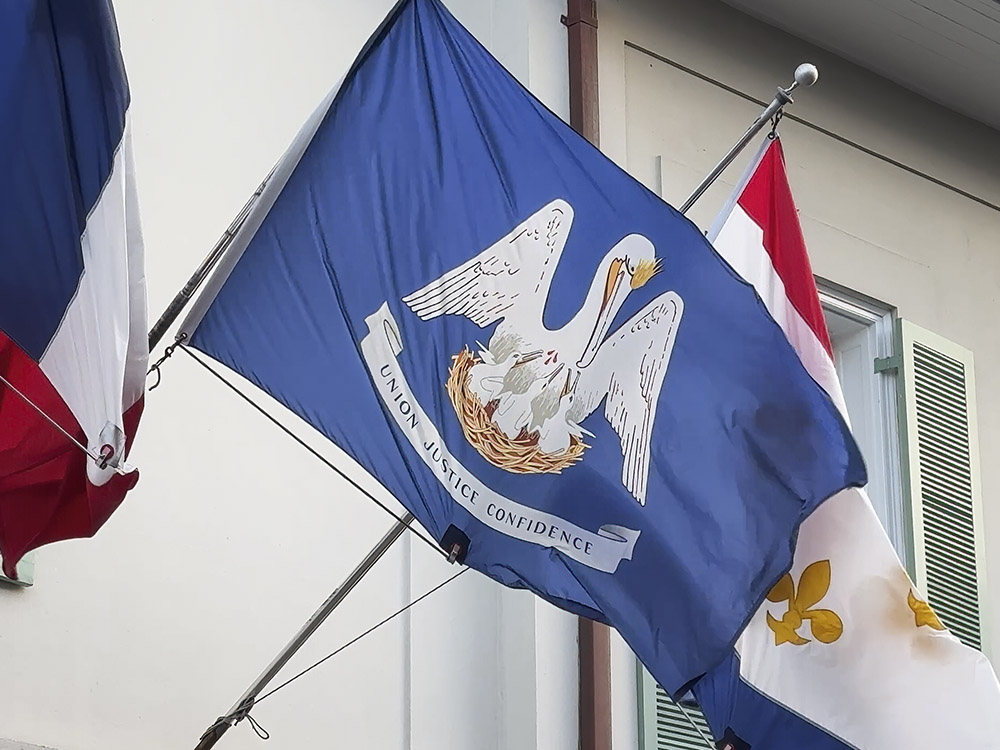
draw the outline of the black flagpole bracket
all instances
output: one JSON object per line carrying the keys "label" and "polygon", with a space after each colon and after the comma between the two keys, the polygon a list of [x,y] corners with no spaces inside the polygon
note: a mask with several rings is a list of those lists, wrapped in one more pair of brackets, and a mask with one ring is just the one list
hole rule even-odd
{"label": "black flagpole bracket", "polygon": [[470,544],[470,539],[463,531],[454,525],[450,525],[443,536],[440,543],[442,548],[448,553],[448,562],[463,564],[465,560]]}

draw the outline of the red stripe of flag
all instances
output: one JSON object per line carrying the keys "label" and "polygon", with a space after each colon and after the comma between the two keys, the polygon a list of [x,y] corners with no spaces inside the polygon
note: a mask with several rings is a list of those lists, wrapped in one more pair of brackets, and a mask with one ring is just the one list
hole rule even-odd
{"label": "red stripe of flag", "polygon": [[809,326],[832,358],[832,348],[796,210],[787,177],[783,150],[779,139],[774,139],[738,200],[739,205],[763,231],[764,246],[778,275],[782,280],[786,295],[792,305]]}
{"label": "red stripe of flag", "polygon": [[[0,382],[0,485],[0,545],[4,576],[16,578],[16,564],[26,552],[52,542],[73,538],[92,537],[119,505],[138,479],[137,470],[125,475],[114,474],[104,485],[95,486],[87,478],[87,463],[92,460],[19,396]],[[37,364],[6,336],[0,333],[0,373],[20,391],[82,444],[87,445],[87,438],[68,407]],[[128,451],[143,407],[142,397],[123,416]]]}

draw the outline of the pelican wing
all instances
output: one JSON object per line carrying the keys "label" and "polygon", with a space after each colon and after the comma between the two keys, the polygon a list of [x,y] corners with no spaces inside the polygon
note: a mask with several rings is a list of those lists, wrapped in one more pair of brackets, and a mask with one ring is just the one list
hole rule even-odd
{"label": "pelican wing", "polygon": [[620,437],[623,456],[622,483],[641,504],[645,504],[650,460],[650,444],[656,407],[683,310],[683,301],[675,293],[669,292],[660,296],[638,313],[602,346],[602,356],[610,356],[613,366],[605,407],[605,416]]}
{"label": "pelican wing", "polygon": [[465,316],[481,327],[486,327],[506,316],[515,307],[522,316],[537,315],[540,324],[542,310],[554,272],[566,242],[573,218],[572,206],[562,200],[555,200],[530,217],[502,239],[475,257],[402,299],[421,319],[426,320],[447,314]]}

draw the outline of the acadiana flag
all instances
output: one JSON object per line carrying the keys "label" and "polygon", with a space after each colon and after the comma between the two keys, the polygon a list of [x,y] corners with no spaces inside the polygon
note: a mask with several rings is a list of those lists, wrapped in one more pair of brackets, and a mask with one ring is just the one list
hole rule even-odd
{"label": "acadiana flag", "polygon": [[[741,636],[731,657],[695,685],[695,694],[722,748],[781,750],[878,750],[1000,747],[1000,688],[988,659],[949,633],[908,577],[863,488],[846,489],[827,501],[802,524],[790,572],[778,582]],[[831,345],[787,178],[780,139],[766,144],[709,233],[718,251],[754,287],[814,378],[847,415],[833,363]]]}
{"label": "acadiana flag", "polygon": [[128,121],[129,94],[112,7],[108,0],[29,0],[0,3],[0,378],[0,551],[6,576],[14,577],[16,563],[28,550],[62,539],[92,536],[119,505],[138,478],[123,462],[141,413],[147,355],[143,250],[136,200]]}
{"label": "acadiana flag", "polygon": [[397,6],[279,165],[227,256],[182,327],[190,343],[261,386],[344,449],[387,487],[446,549],[458,543],[463,562],[507,585],[528,588],[562,607],[614,625],[662,683],[677,690],[725,658],[741,628],[790,563],[796,527],[829,495],[866,480],[860,454],[839,412],[808,374],[753,290],[722,261],[696,227],[630,177],[537,101],[435,0],[405,0]]}

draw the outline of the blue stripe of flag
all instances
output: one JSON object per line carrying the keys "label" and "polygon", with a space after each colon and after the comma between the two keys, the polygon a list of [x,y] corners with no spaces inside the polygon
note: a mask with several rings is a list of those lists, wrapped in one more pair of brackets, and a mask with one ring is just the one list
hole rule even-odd
{"label": "blue stripe of flag", "polygon": [[83,269],[80,236],[111,172],[114,154],[122,138],[129,96],[113,11],[109,0],[32,0],[0,3],[0,270],[0,329],[36,361],[42,356],[77,288]]}

